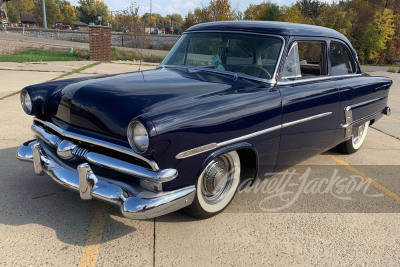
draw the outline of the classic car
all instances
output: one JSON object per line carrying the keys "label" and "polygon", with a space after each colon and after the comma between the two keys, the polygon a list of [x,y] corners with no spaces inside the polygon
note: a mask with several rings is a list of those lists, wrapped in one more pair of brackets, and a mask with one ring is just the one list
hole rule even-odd
{"label": "classic car", "polygon": [[194,25],[185,32],[157,69],[123,74],[55,81],[27,87],[21,91],[21,104],[26,114],[34,116],[32,128],[36,139],[24,143],[16,154],[19,160],[33,162],[34,172],[39,175],[46,174],[59,183],[79,193],[82,199],[96,199],[120,206],[123,215],[136,219],[152,218],[184,208],[190,214],[199,218],[207,218],[224,210],[234,197],[241,179],[264,177],[264,174],[280,170],[334,147],[345,153],[353,153],[359,150],[365,139],[368,128],[385,114],[390,116],[390,109],[387,105],[388,94],[392,81],[384,77],[372,77],[362,73],[355,50],[344,35],[331,29],[316,26],[276,22],[218,22]]}

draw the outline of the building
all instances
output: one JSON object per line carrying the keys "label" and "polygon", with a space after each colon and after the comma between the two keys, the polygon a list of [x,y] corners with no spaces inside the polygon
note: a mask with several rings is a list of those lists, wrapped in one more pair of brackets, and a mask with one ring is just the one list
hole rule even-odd
{"label": "building", "polygon": [[23,13],[22,13],[20,17],[21,17],[21,23],[27,25],[29,25],[29,27],[33,27],[33,28],[37,27],[37,24],[33,14]]}
{"label": "building", "polygon": [[72,23],[75,30],[87,31],[89,28],[88,29],[88,24],[87,24],[83,22],[77,21],[73,21],[73,23]]}

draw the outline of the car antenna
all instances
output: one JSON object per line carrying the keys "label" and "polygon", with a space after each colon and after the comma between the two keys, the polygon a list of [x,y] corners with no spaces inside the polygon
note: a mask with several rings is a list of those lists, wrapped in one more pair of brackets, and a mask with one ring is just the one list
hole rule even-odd
{"label": "car antenna", "polygon": [[146,31],[145,33],[145,26],[144,26],[145,24],[143,23],[143,34],[141,42],[141,46],[140,57],[140,62],[138,71],[141,71],[142,60],[143,52],[143,47],[145,35]]}

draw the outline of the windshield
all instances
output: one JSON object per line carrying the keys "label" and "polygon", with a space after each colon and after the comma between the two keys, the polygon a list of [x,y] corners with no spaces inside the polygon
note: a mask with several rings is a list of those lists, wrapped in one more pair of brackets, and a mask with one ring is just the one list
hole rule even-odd
{"label": "windshield", "polygon": [[272,79],[277,63],[281,49],[282,43],[282,39],[272,36],[229,33],[189,33],[182,36],[161,64],[165,66],[172,65],[180,65],[210,68],[225,71],[251,76],[264,79]]}

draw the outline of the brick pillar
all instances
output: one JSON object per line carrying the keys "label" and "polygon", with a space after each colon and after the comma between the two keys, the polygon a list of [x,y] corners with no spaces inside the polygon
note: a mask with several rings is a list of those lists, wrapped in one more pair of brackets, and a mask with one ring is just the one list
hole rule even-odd
{"label": "brick pillar", "polygon": [[89,30],[90,52],[90,61],[111,61],[111,27],[97,26],[89,26]]}

